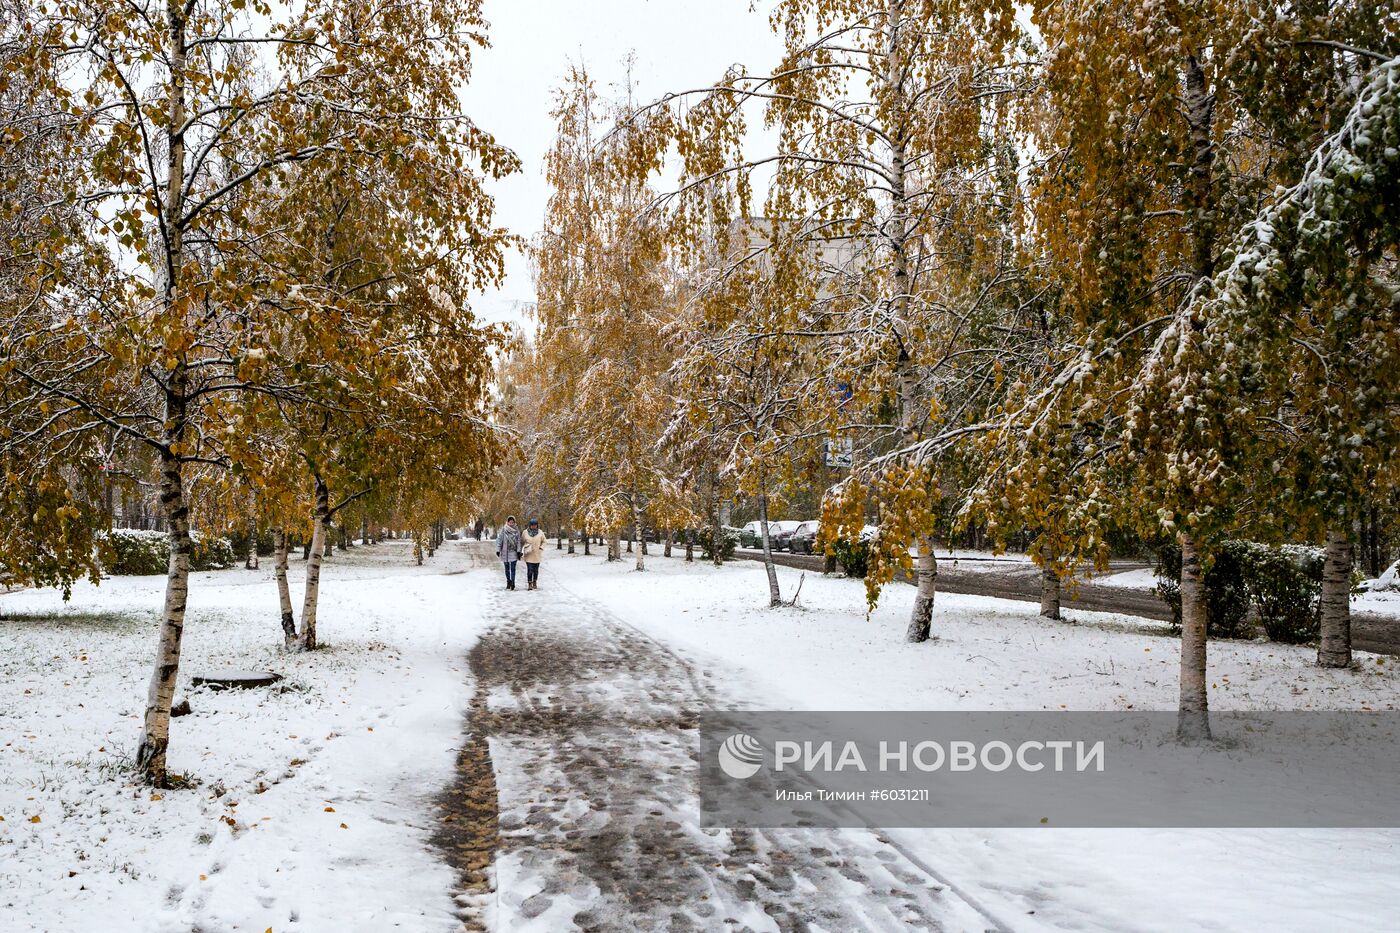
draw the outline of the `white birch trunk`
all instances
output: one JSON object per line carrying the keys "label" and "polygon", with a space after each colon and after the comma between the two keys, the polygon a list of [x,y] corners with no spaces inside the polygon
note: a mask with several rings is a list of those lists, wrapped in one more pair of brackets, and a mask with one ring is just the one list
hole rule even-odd
{"label": "white birch trunk", "polygon": [[[712,541],[717,544],[720,527],[719,515],[720,511],[720,500],[717,482],[712,474],[711,483],[711,504],[709,516],[711,527]],[[720,567],[723,562],[718,546],[712,548],[711,557],[714,567]],[[688,553],[687,560],[691,560],[688,543]]]}
{"label": "white birch trunk", "polygon": [[[158,786],[167,785],[167,755],[169,743],[170,712],[177,679],[187,600],[191,546],[188,509],[183,482],[183,444],[188,423],[188,375],[184,359],[180,358],[170,373],[164,396],[164,423],[160,499],[170,541],[170,555],[158,643],[143,722],[143,731],[135,762],[145,782]],[[183,203],[186,153],[183,126],[186,121],[185,72],[187,58],[185,8],[175,0],[169,0],[166,13],[170,60],[168,87],[169,105],[165,191],[164,259],[162,300],[166,313],[172,312],[178,301],[183,263]]]}
{"label": "white birch trunk", "polygon": [[[1188,741],[1198,741],[1210,738],[1207,680],[1208,615],[1204,589],[1201,556],[1194,535],[1184,530],[1178,536],[1182,557],[1181,583],[1180,587],[1182,619],[1178,737]],[[1214,145],[1213,135],[1214,99],[1209,90],[1204,70],[1196,56],[1190,55],[1186,62],[1183,95],[1193,152],[1190,182],[1186,193],[1193,250],[1192,262],[1198,279],[1211,277],[1214,267],[1214,224],[1212,219],[1215,207],[1213,179]]]}
{"label": "white birch trunk", "polygon": [[[162,463],[161,501],[168,525],[170,549],[166,588],[154,668],[149,684],[142,739],[135,759],[145,781],[156,786],[165,786],[167,782],[166,760],[169,742],[170,714],[177,679],[186,610],[191,548],[188,517],[183,488],[182,464],[177,456],[166,455]],[[183,410],[174,423],[184,424]]]}
{"label": "white birch trunk", "polygon": [[1327,537],[1320,604],[1320,634],[1317,662],[1320,667],[1345,668],[1352,663],[1350,613],[1350,598],[1352,559],[1352,547],[1350,539],[1344,531],[1335,528],[1329,530]]}
{"label": "white birch trunk", "polygon": [[644,571],[646,551],[645,542],[642,535],[642,517],[635,490],[631,498],[631,506],[633,522],[633,532],[637,541],[635,560],[635,571]]}
{"label": "white birch trunk", "polygon": [[259,531],[256,522],[250,522],[248,529],[248,546],[245,556],[245,569],[251,570],[255,570],[259,569],[258,549],[258,541]]}
{"label": "white birch trunk", "polygon": [[760,525],[763,559],[769,587],[770,609],[782,606],[779,583],[773,558],[770,539],[768,513],[768,501],[765,487],[761,481],[759,495]]}
{"label": "white birch trunk", "polygon": [[937,564],[936,553],[936,539],[930,535],[919,539],[918,552],[915,561],[916,594],[906,633],[906,641],[919,644],[931,638],[931,617],[936,595]]}
{"label": "white birch trunk", "polygon": [[314,650],[317,646],[317,614],[321,565],[324,556],[329,499],[327,486],[318,476],[315,481],[316,497],[314,529],[307,564],[301,626],[298,643],[300,650]]}
{"label": "white birch trunk", "polygon": [[284,635],[284,646],[288,649],[295,648],[297,641],[297,633],[288,580],[288,538],[285,528],[278,528],[275,532],[275,565],[274,574],[278,591],[281,614],[281,623]]}
{"label": "white birch trunk", "polygon": [[[913,27],[904,19],[902,4],[892,3],[888,11],[886,27],[886,83],[896,98],[896,109],[891,128],[891,216],[888,228],[892,253],[893,311],[901,346],[897,362],[901,430],[905,443],[916,443],[921,433],[917,418],[917,388],[913,362],[903,347],[903,329],[908,325],[911,284],[908,252],[910,235],[909,220],[912,213],[906,184],[907,164],[906,146],[909,104],[902,75],[903,57],[901,50],[903,30]],[[935,538],[930,534],[916,539],[915,579],[916,591],[906,632],[906,640],[916,644],[931,638],[932,611],[936,596],[937,564]]]}
{"label": "white birch trunk", "polygon": [[1181,532],[1178,537],[1181,551],[1181,573],[1180,590],[1182,623],[1178,723],[1178,738],[1189,741],[1198,741],[1210,738],[1206,676],[1208,623],[1201,558],[1195,538],[1189,532]]}
{"label": "white birch trunk", "polygon": [[1047,563],[1042,569],[1041,592],[1041,603],[1040,616],[1050,619],[1057,620],[1062,620],[1061,605],[1061,583],[1059,574],[1052,563]]}

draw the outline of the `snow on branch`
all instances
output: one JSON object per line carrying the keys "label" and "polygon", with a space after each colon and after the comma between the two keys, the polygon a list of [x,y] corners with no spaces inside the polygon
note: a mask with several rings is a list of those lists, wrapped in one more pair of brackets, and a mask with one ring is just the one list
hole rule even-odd
{"label": "snow on branch", "polygon": [[1377,67],[1340,128],[1311,157],[1300,180],[1241,230],[1221,272],[1200,286],[1159,337],[1144,369],[1149,372],[1165,364],[1169,356],[1180,352],[1179,341],[1209,325],[1218,331],[1227,319],[1249,319],[1239,323],[1263,325],[1289,307],[1307,303],[1325,287],[1365,271],[1355,260],[1355,250],[1393,246],[1400,240],[1400,88],[1400,57]]}

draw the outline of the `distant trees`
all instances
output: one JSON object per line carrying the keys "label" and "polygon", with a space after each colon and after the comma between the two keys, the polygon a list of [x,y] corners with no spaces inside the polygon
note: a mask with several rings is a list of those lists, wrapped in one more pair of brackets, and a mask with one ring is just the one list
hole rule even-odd
{"label": "distant trees", "polygon": [[534,246],[538,297],[538,365],[532,377],[546,381],[540,420],[550,426],[537,436],[537,443],[554,447],[546,456],[565,454],[575,524],[610,535],[609,560],[620,559],[619,534],[625,527],[636,542],[635,569],[645,569],[643,530],[649,523],[672,528],[688,514],[656,443],[670,411],[668,325],[674,314],[674,286],[667,256],[668,233],[663,216],[644,211],[655,194],[646,186],[647,169],[631,162],[637,146],[627,126],[601,139],[599,101],[586,71],[575,69],[561,92],[555,113],[560,132],[545,164],[552,191],[544,229]]}

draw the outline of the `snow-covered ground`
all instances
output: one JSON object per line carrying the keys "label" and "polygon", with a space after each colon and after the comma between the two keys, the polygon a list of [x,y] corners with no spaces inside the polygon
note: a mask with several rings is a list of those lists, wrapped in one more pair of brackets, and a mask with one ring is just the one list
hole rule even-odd
{"label": "snow-covered ground", "polygon": [[[797,609],[768,610],[763,569],[754,563],[736,562],[721,568],[650,557],[647,574],[578,556],[548,562],[545,582],[599,602],[652,636],[680,647],[704,667],[734,671],[731,693],[750,697],[753,708],[877,710],[882,709],[1173,709],[1177,691],[1177,643],[1162,624],[1113,615],[1073,612],[1074,625],[1042,621],[1034,604],[941,594],[935,612],[936,642],[912,647],[901,640],[913,588],[893,585],[867,620],[861,583],[807,573]],[[1010,929],[1145,930],[1149,929],[1392,930],[1400,913],[1400,832],[1341,830],[899,830],[898,838],[993,910]],[[1400,706],[1400,678],[1391,659],[1362,654],[1356,672],[1317,669],[1308,648],[1241,642],[1211,643],[1210,679],[1217,709],[1395,709]],[[801,573],[779,569],[785,599],[797,588]]]}
{"label": "snow-covered ground", "polygon": [[[270,560],[258,571],[233,570],[193,575],[178,697],[190,697],[193,714],[173,720],[170,767],[197,782],[191,789],[152,792],[130,784],[127,768],[137,741],[155,639],[163,577],[122,577],[76,588],[68,605],[53,591],[26,591],[0,596],[0,736],[0,930],[239,931],[458,930],[450,892],[454,876],[430,848],[433,798],[451,774],[469,692],[464,655],[485,622],[476,610],[479,574],[448,575],[467,566],[464,554],[450,543],[427,567],[414,567],[407,543],[388,542],[330,558],[324,569],[319,629],[326,648],[308,655],[284,654]],[[220,668],[272,669],[286,678],[277,688],[220,692],[188,689],[189,675]],[[292,583],[299,596],[300,562],[293,560]]]}
{"label": "snow-covered ground", "polygon": [[[1177,697],[1178,644],[1166,623],[1129,616],[1070,610],[1074,625],[1042,621],[1035,604],[968,595],[939,594],[935,609],[936,643],[910,648],[902,639],[913,588],[892,583],[867,622],[862,582],[779,567],[783,598],[788,599],[802,578],[798,609],[767,610],[767,584],[761,564],[735,561],[717,569],[707,563],[649,557],[646,574],[631,573],[631,560],[610,564],[578,555],[551,561],[545,572],[557,575],[563,585],[601,603],[668,642],[694,648],[753,674],[756,708],[857,709],[1174,709]],[[1360,652],[1361,672],[1318,670],[1312,648],[1252,642],[1211,642],[1212,701],[1218,709],[1400,709],[1400,675],[1389,659]]]}
{"label": "snow-covered ground", "polygon": [[[459,930],[452,893],[456,879],[432,845],[436,798],[451,782],[473,682],[465,654],[506,605],[530,606],[519,625],[555,625],[558,645],[592,616],[563,608],[598,605],[691,661],[707,684],[760,709],[1171,709],[1176,697],[1177,643],[1162,623],[1071,610],[1073,624],[1045,622],[1033,604],[942,594],[937,601],[934,642],[910,647],[902,637],[913,588],[894,584],[868,619],[860,582],[780,568],[785,598],[801,583],[800,607],[768,611],[762,566],[740,560],[721,568],[652,556],[647,571],[549,549],[540,593],[502,593],[495,571],[471,568],[467,548],[450,543],[427,567],[413,567],[407,546],[393,542],[336,556],[327,565],[319,626],[328,648],[306,656],[283,654],[270,570],[196,574],[185,641],[185,676],[214,668],[270,668],[286,675],[280,689],[216,693],[183,689],[195,712],[174,722],[171,767],[195,780],[193,788],[153,793],[131,784],[126,767],[136,743],[162,578],[118,578],[78,588],[67,606],[52,590],[0,595],[0,669],[3,673],[0,762],[0,929],[58,931]],[[1400,912],[1400,831],[1056,830],[900,830],[890,834],[1014,930],[1393,929]],[[1308,649],[1249,642],[1211,643],[1212,700],[1217,709],[1400,709],[1400,678],[1391,659],[1362,654],[1356,671],[1321,671]],[[502,855],[499,897],[523,917],[543,874]],[[496,742],[502,806],[537,799],[529,782],[510,778],[508,749]],[[839,831],[811,830],[813,846],[840,846]],[[634,672],[625,690],[650,690],[647,672]],[[574,902],[562,897],[547,916],[568,919]],[[511,824],[521,846],[529,846],[532,823]]]}

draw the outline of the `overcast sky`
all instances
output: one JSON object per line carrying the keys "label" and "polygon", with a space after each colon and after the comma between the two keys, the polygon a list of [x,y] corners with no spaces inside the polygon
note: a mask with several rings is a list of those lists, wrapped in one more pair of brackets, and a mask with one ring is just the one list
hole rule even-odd
{"label": "overcast sky", "polygon": [[[635,53],[634,77],[642,100],[712,82],[733,62],[745,62],[752,70],[766,70],[776,60],[780,46],[767,25],[767,2],[751,13],[749,0],[484,0],[492,48],[475,53],[473,79],[463,95],[472,119],[521,156],[524,171],[493,187],[500,222],[527,238],[538,230],[549,191],[542,174],[542,159],[553,139],[552,90],[560,83],[569,61],[585,60],[603,96],[625,73],[624,59],[630,51]],[[502,288],[482,296],[475,304],[480,315],[491,320],[512,319],[511,302],[533,300],[533,287],[525,257],[513,254],[508,261],[508,278]]]}

